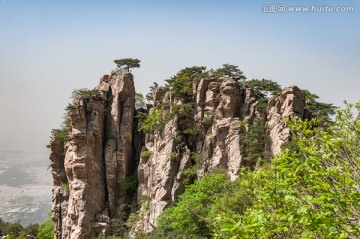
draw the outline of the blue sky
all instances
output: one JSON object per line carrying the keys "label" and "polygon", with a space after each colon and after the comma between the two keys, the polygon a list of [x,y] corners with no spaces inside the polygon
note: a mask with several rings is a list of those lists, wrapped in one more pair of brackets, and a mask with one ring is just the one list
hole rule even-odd
{"label": "blue sky", "polygon": [[[59,126],[64,109],[74,88],[92,88],[97,85],[101,75],[109,73],[115,66],[112,61],[117,58],[134,57],[142,59],[142,68],[133,70],[137,91],[145,93],[153,81],[161,82],[175,74],[180,69],[187,66],[202,65],[215,69],[225,63],[237,64],[248,78],[264,78],[276,81],[283,86],[294,85],[307,89],[319,95],[323,101],[340,105],[343,100],[354,102],[359,100],[360,82],[360,6],[359,1],[306,1],[274,1],[270,0],[256,1],[224,0],[174,0],[90,1],[0,0],[0,146],[43,148],[48,140],[50,130]],[[286,11],[282,13],[262,13],[262,6],[277,4],[289,6],[354,6],[354,13],[297,13]]]}

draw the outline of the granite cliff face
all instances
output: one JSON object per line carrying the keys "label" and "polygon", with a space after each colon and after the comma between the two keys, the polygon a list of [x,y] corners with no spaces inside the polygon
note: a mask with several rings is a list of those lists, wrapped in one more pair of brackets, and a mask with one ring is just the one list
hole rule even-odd
{"label": "granite cliff face", "polygon": [[[124,225],[129,212],[128,205],[136,203],[140,217],[131,230],[132,235],[139,231],[148,232],[152,230],[160,213],[184,191],[184,180],[189,178],[185,171],[196,166],[195,173],[190,180],[199,179],[205,174],[219,168],[225,171],[234,180],[240,168],[250,164],[245,161],[241,146],[243,132],[240,126],[240,120],[250,125],[255,118],[263,118],[270,140],[265,147],[270,157],[279,151],[281,144],[289,140],[290,132],[283,120],[287,117],[296,117],[303,118],[305,114],[304,94],[295,86],[286,88],[276,97],[270,100],[265,113],[257,110],[258,100],[252,89],[231,78],[206,77],[192,87],[195,98],[195,104],[192,117],[197,133],[192,140],[182,138],[179,129],[182,119],[182,115],[176,115],[168,120],[161,131],[143,133],[136,130],[135,93],[133,78],[130,73],[116,75],[104,76],[97,88],[99,92],[89,96],[76,98],[68,113],[71,124],[70,139],[66,141],[54,139],[51,144],[52,153],[50,157],[53,176],[53,204],[52,209],[55,226],[56,238],[91,238],[99,235],[122,234],[116,230]],[[154,105],[162,103],[164,115],[169,115],[173,107],[184,103],[180,100],[175,98],[170,90],[159,90],[153,93]],[[129,178],[137,173],[137,190],[130,190],[125,186]],[[149,153],[140,155],[140,151]]]}
{"label": "granite cliff face", "polygon": [[133,153],[134,115],[135,111],[134,106],[135,92],[132,74],[104,76],[97,87],[98,93],[85,97],[76,97],[68,113],[71,124],[70,139],[65,143],[55,139],[51,144],[51,165],[54,178],[52,216],[55,223],[55,238],[94,238],[100,233],[107,235],[111,232],[112,221],[124,213],[123,204],[128,203],[128,195],[122,185],[126,177],[133,173],[136,165]]}

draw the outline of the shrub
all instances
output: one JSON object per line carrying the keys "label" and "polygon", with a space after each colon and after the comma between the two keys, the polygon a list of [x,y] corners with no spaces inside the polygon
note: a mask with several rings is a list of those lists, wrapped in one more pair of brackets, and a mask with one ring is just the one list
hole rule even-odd
{"label": "shrub", "polygon": [[176,152],[173,151],[169,153],[169,157],[172,159],[176,159],[177,155],[178,155],[177,152]]}
{"label": "shrub", "polygon": [[68,182],[64,182],[62,183],[61,184],[61,188],[64,190],[69,190],[69,183]]}
{"label": "shrub", "polygon": [[269,139],[269,136],[267,135],[265,123],[262,118],[256,117],[251,124],[248,125],[248,130],[246,130],[246,122],[241,120],[240,125],[240,149],[244,159],[246,162],[246,166],[253,166],[257,163],[259,159],[264,159],[265,154],[266,150],[265,146]]}
{"label": "shrub", "polygon": [[136,174],[129,176],[125,177],[124,181],[123,181],[121,186],[123,186],[121,187],[127,191],[135,191],[137,188],[138,183],[138,179],[137,174]]}
{"label": "shrub", "polygon": [[97,96],[101,95],[101,91],[97,89],[93,89],[91,90],[83,88],[84,89],[77,89],[73,91],[72,96],[73,99],[78,98],[90,98],[92,96]]}
{"label": "shrub", "polygon": [[163,110],[159,108],[154,108],[150,114],[147,114],[142,112],[138,112],[137,118],[139,119],[139,124],[138,129],[143,131],[145,132],[149,132],[154,131],[159,132],[165,127],[165,123],[163,120]]}
{"label": "shrub", "polygon": [[172,207],[166,208],[157,221],[157,227],[154,233],[174,233],[183,236],[188,236],[191,238],[198,236],[206,236],[210,235],[210,229],[207,223],[207,217],[214,201],[221,197],[221,193],[223,190],[225,185],[231,181],[222,173],[214,173],[203,177],[201,181],[196,181],[193,185],[188,186],[184,194],[180,195],[176,204]]}
{"label": "shrub", "polygon": [[41,239],[53,239],[54,237],[54,224],[52,220],[50,219],[49,218],[46,222],[41,225],[40,226],[38,230],[38,238]]}
{"label": "shrub", "polygon": [[143,158],[147,159],[151,157],[153,153],[150,151],[142,151],[140,155],[141,158]]}

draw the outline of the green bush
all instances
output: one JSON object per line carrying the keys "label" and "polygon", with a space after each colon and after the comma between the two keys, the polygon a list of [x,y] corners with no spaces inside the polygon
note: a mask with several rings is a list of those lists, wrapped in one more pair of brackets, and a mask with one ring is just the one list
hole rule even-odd
{"label": "green bush", "polygon": [[229,179],[222,173],[214,173],[203,177],[201,181],[196,181],[193,185],[188,186],[184,194],[180,195],[178,200],[174,206],[166,209],[160,216],[157,221],[157,226],[155,233],[163,234],[174,233],[183,236],[188,236],[192,237],[199,236],[209,236],[211,232],[207,222],[209,213],[211,209],[212,204],[221,197],[224,187],[230,183]]}
{"label": "green bush", "polygon": [[253,120],[253,122],[248,126],[248,130],[246,130],[246,122],[241,120],[240,125],[240,148],[243,158],[246,161],[245,166],[254,166],[260,160],[264,159],[266,152],[265,146],[269,139],[269,137],[267,133],[264,119],[258,117]]}
{"label": "green bush", "polygon": [[64,142],[70,140],[70,134],[69,132],[70,128],[64,126],[58,129],[52,129],[51,132],[50,141],[48,145],[45,146],[50,149],[51,147],[51,142],[54,140],[60,140]]}
{"label": "green bush", "polygon": [[151,157],[153,153],[154,152],[148,151],[142,151],[140,155],[141,158],[143,158],[147,159]]}
{"label": "green bush", "polygon": [[139,119],[139,124],[138,129],[145,132],[149,132],[153,131],[160,132],[165,127],[165,123],[163,120],[163,110],[159,108],[154,108],[151,112],[150,114],[145,113],[141,112],[138,112],[137,118]]}
{"label": "green bush", "polygon": [[73,99],[78,98],[88,98],[92,96],[100,96],[101,92],[101,91],[97,89],[93,89],[91,90],[87,89],[83,88],[85,89],[77,89],[73,91],[72,95]]}
{"label": "green bush", "polygon": [[70,129],[65,128],[62,128],[58,129],[52,129],[51,132],[51,138],[54,139],[59,139],[65,141],[66,141],[70,139],[69,130]]}
{"label": "green bush", "polygon": [[24,236],[25,232],[24,233],[23,228],[19,221],[15,223],[8,223],[6,227],[3,230],[3,234],[8,236],[7,237],[7,238],[14,239],[18,238],[22,238]]}
{"label": "green bush", "polygon": [[50,219],[49,218],[46,222],[41,225],[40,226],[38,230],[38,238],[41,239],[53,239],[54,237],[54,224],[52,220]]}
{"label": "green bush", "polygon": [[136,174],[129,176],[125,177],[124,182],[123,180],[121,187],[122,185],[122,188],[128,191],[135,191],[137,188],[138,183],[138,179],[137,174]]}
{"label": "green bush", "polygon": [[61,188],[64,190],[69,190],[69,183],[68,182],[64,182],[62,183],[61,184]]}
{"label": "green bush", "polygon": [[173,151],[169,153],[169,157],[172,159],[176,159],[177,155],[178,155],[177,152],[176,152]]}
{"label": "green bush", "polygon": [[31,236],[35,238],[37,237],[37,233],[39,226],[38,224],[31,224],[25,227],[24,227],[20,224],[20,220],[17,222],[13,223],[7,222],[0,218],[0,237],[6,235],[8,239],[21,239],[26,238],[27,235]]}

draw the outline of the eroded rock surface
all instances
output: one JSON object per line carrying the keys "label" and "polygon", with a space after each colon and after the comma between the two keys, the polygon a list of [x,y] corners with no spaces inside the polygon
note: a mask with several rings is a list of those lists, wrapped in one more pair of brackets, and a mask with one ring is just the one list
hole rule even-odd
{"label": "eroded rock surface", "polygon": [[105,236],[111,232],[111,218],[116,218],[122,209],[121,205],[126,201],[125,189],[121,186],[126,177],[133,173],[135,166],[135,162],[132,156],[133,150],[134,105],[135,93],[133,79],[131,74],[104,76],[97,88],[98,92],[90,95],[82,96],[78,95],[69,109],[68,115],[71,123],[70,139],[63,145],[56,140],[51,143],[51,163],[54,181],[52,215],[55,225],[55,238],[90,238],[97,237],[99,233]]}
{"label": "eroded rock surface", "polygon": [[270,138],[269,147],[269,151],[270,157],[275,156],[281,149],[281,145],[285,142],[289,142],[291,135],[290,129],[286,126],[285,121],[286,118],[298,118],[303,119],[305,110],[305,97],[303,92],[296,86],[291,86],[283,89],[280,95],[271,99],[268,104],[267,111],[267,115],[266,124],[269,134]]}
{"label": "eroded rock surface", "polygon": [[[257,101],[250,88],[242,87],[240,83],[233,79],[225,78],[207,77],[193,87],[196,95],[194,118],[198,132],[197,140],[192,146],[176,140],[179,135],[178,120],[177,116],[170,120],[161,133],[151,133],[146,137],[145,150],[153,153],[149,158],[141,158],[138,169],[139,182],[138,193],[138,198],[144,197],[149,199],[141,208],[142,220],[136,225],[135,230],[140,230],[146,232],[151,231],[156,223],[156,219],[167,205],[173,201],[184,189],[185,170],[194,165],[195,161],[198,166],[197,177],[201,177],[215,168],[223,168],[234,180],[242,164],[242,157],[240,149],[240,139],[239,135],[240,127],[239,121],[244,119],[250,121],[255,117],[256,112],[255,107]],[[182,102],[175,102],[171,97],[171,92],[167,92],[161,99],[164,106],[170,104],[170,108],[165,108],[165,115],[171,111],[171,107]]]}

